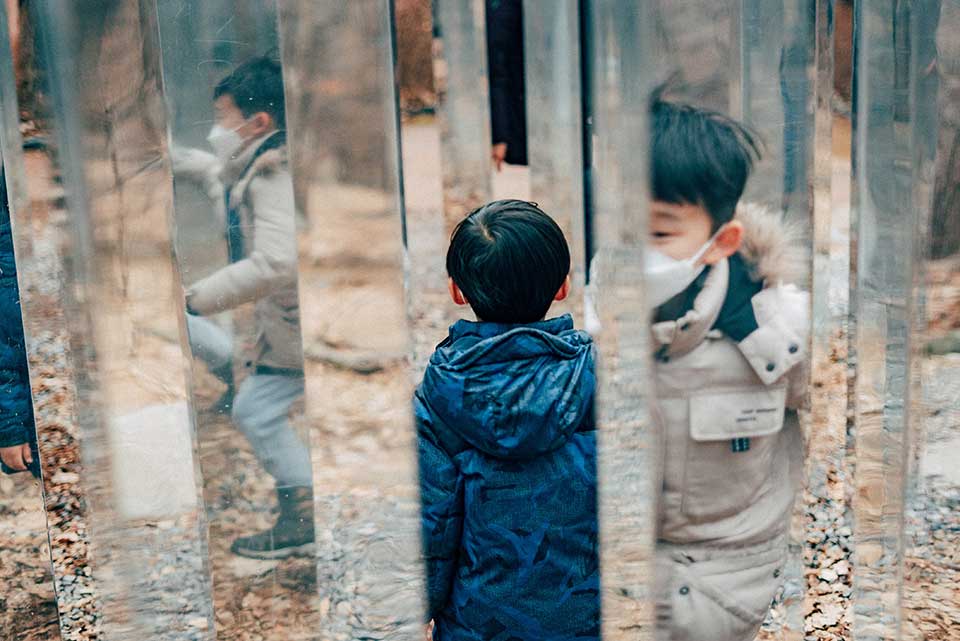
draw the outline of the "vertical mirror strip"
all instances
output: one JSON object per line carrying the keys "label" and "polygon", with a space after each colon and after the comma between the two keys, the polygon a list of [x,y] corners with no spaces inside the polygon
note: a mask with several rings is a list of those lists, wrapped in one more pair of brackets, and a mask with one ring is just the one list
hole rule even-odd
{"label": "vertical mirror strip", "polygon": [[647,100],[650,87],[650,18],[642,3],[623,3],[611,0],[594,0],[588,4],[588,24],[593,44],[591,64],[595,146],[594,173],[596,177],[593,230],[597,250],[591,262],[591,283],[596,289],[597,316],[602,327],[596,337],[599,352],[597,405],[598,435],[598,466],[603,634],[605,640],[654,638],[653,552],[656,494],[655,488],[659,481],[659,442],[649,418],[650,373],[647,310],[643,295],[643,252],[648,234],[647,223],[648,176],[645,156],[635,151],[647,148]]}
{"label": "vertical mirror strip", "polygon": [[[383,133],[374,166],[377,180],[365,182],[347,169],[360,161],[363,149],[348,142],[332,149],[321,144],[308,147],[300,135],[291,136],[298,204],[306,219],[299,236],[301,299],[306,367],[306,416],[314,455],[320,638],[415,639],[424,636],[421,600],[424,588],[419,541],[420,518],[413,429],[403,264],[403,216],[394,60],[392,3],[385,0],[364,0],[346,3],[283,0],[279,3],[282,47],[288,104],[301,106],[291,113],[290,131],[315,131],[319,141],[335,140],[339,129],[369,127],[373,120]],[[328,171],[310,171],[326,163]]]}
{"label": "vertical mirror strip", "polygon": [[[179,340],[172,345],[155,338],[154,325],[180,335],[179,275],[170,259],[170,179],[166,158],[155,4],[119,1],[83,7],[50,2],[31,4],[30,20],[39,46],[26,73],[42,86],[36,103],[24,92],[20,104],[33,108],[39,135],[35,146],[47,152],[28,162],[28,210],[22,216],[32,249],[24,268],[25,298],[32,351],[58,366],[56,386],[62,386],[56,416],[40,420],[46,472],[48,510],[65,639],[101,633],[112,639],[205,639],[212,630],[212,609],[205,569],[205,533],[195,474],[192,412],[186,400],[186,364]],[[56,195],[61,179],[66,197]],[[38,416],[50,411],[38,402]],[[48,378],[40,371],[35,384]]]}
{"label": "vertical mirror strip", "polygon": [[570,245],[574,294],[570,302],[579,326],[582,316],[575,301],[581,300],[585,279],[585,235],[583,173],[579,3],[575,0],[560,0],[553,2],[538,0],[524,0],[523,7],[525,89],[530,185],[530,199],[555,218],[564,231]]}
{"label": "vertical mirror strip", "polygon": [[853,637],[858,640],[899,638],[904,539],[904,514],[911,435],[911,389],[917,360],[914,356],[915,270],[922,269],[916,247],[918,213],[914,198],[915,146],[919,142],[915,104],[910,95],[916,86],[917,67],[911,43],[916,36],[911,7],[899,2],[882,1],[857,4],[854,148],[853,189],[857,223],[857,254],[855,300],[850,311],[856,316],[855,447],[856,455],[854,517],[855,552]]}
{"label": "vertical mirror strip", "polygon": [[489,92],[487,77],[487,55],[484,0],[434,0],[435,28],[439,35],[442,64],[435,67],[437,85],[440,98],[439,110],[442,136],[444,215],[448,231],[474,208],[490,200],[491,194]]}
{"label": "vertical mirror strip", "polygon": [[835,64],[837,45],[837,1],[818,0],[816,7],[815,89],[816,109],[813,149],[813,199],[812,372],[806,468],[807,492],[812,502],[804,512],[804,567],[813,567],[815,571],[806,573],[803,609],[807,630],[822,630],[842,636],[849,635],[850,612],[852,533],[848,519],[846,449],[847,393],[847,332],[849,265],[850,116],[837,109],[836,80],[844,67]]}
{"label": "vertical mirror strip", "polygon": [[910,97],[913,132],[912,151],[912,205],[916,213],[911,352],[916,364],[911,368],[905,517],[901,625],[901,639],[947,638],[956,632],[958,615],[955,598],[951,603],[946,586],[956,586],[960,571],[956,562],[958,546],[957,507],[960,484],[956,459],[960,446],[960,370],[957,311],[960,307],[960,259],[960,212],[955,197],[960,181],[957,169],[958,120],[956,108],[960,65],[960,7],[957,3],[928,0],[912,4],[910,49],[911,61]]}
{"label": "vertical mirror strip", "polygon": [[198,409],[200,463],[209,529],[209,561],[216,608],[217,637],[232,640],[248,635],[271,640],[312,638],[317,628],[316,567],[312,553],[315,538],[311,457],[302,412],[304,392],[302,345],[299,324],[296,233],[303,219],[296,210],[287,141],[292,134],[285,116],[302,105],[285,105],[276,3],[251,0],[215,0],[208,2],[159,1],[158,5],[174,179],[176,260],[184,276],[187,327],[193,359],[192,398]]}
{"label": "vertical mirror strip", "polygon": [[[3,601],[0,628],[5,636],[13,640],[40,638],[61,639],[41,481],[28,472],[0,477],[0,593]],[[31,404],[32,391],[27,377],[27,366],[19,367],[15,364],[30,343],[16,336],[22,326],[22,292],[27,287],[24,282],[18,291],[16,257],[21,266],[29,264],[23,254],[30,255],[26,230],[13,221],[17,213],[27,205],[26,182],[21,136],[13,51],[20,51],[18,13],[8,16],[6,6],[0,3],[0,184],[0,238],[0,307],[3,311],[0,325],[5,329],[2,364],[4,380],[1,386],[6,399],[21,398],[21,404]],[[3,416],[5,445],[29,445],[36,437],[31,413],[27,412],[16,417]],[[47,417],[50,411],[50,394],[37,395],[34,406]],[[20,439],[8,440],[6,435],[19,427],[28,431]],[[34,377],[43,365],[33,357]],[[40,462],[36,461],[32,467],[42,474]],[[17,406],[6,402],[4,412]],[[11,44],[10,33],[18,40]]]}

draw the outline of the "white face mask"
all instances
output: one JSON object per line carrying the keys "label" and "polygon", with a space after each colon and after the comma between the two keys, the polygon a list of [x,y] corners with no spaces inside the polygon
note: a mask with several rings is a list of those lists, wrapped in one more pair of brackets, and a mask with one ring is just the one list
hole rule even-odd
{"label": "white face mask", "polygon": [[231,130],[226,128],[216,123],[209,133],[207,139],[220,161],[225,164],[232,160],[237,151],[242,147],[244,141],[237,131],[241,127]]}
{"label": "white face mask", "polygon": [[703,256],[712,245],[716,237],[715,233],[697,252],[694,256],[684,260],[680,260],[672,258],[655,249],[649,248],[645,250],[644,284],[647,303],[651,309],[655,309],[683,291],[698,277],[705,267],[700,261]]}

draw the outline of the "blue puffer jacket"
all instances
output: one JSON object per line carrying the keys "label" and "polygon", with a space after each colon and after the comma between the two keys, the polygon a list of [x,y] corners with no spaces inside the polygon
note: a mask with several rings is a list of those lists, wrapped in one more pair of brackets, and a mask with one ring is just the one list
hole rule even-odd
{"label": "blue puffer jacket", "polygon": [[34,429],[30,390],[19,301],[12,233],[3,172],[0,172],[0,448],[31,442]]}
{"label": "blue puffer jacket", "polygon": [[571,317],[567,316],[528,325],[504,325],[459,321],[435,352],[414,398],[418,431],[424,547],[427,566],[430,617],[436,622],[434,638],[444,641],[553,641],[598,639],[600,614],[596,488],[596,445],[592,413],[595,384],[593,347],[588,334],[574,330]]}

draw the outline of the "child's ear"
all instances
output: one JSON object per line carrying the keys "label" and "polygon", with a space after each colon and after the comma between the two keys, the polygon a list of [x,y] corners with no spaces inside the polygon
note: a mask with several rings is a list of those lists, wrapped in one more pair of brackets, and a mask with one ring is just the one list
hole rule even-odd
{"label": "child's ear", "polygon": [[469,304],[462,292],[454,282],[452,278],[448,278],[448,291],[452,300],[456,305],[463,306]]}
{"label": "child's ear", "polygon": [[568,296],[570,292],[571,288],[571,277],[568,275],[565,279],[560,288],[557,292],[554,299],[557,302],[565,300]]}
{"label": "child's ear", "polygon": [[718,233],[710,249],[706,252],[701,260],[702,264],[713,265],[723,259],[731,256],[739,250],[742,244],[744,231],[742,223],[736,219],[726,224]]}
{"label": "child's ear", "polygon": [[272,117],[266,112],[262,111],[256,113],[249,121],[252,131],[251,133],[252,137],[258,137],[274,129],[276,127]]}

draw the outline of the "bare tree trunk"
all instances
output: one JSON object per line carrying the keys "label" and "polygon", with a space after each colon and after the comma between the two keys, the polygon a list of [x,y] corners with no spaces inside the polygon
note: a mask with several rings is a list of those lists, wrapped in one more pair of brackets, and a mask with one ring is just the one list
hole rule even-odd
{"label": "bare tree trunk", "polygon": [[398,49],[397,53],[398,61],[397,69],[401,108],[407,112],[414,112],[435,107],[437,100],[433,72],[433,30],[430,0],[396,0],[396,22]]}

